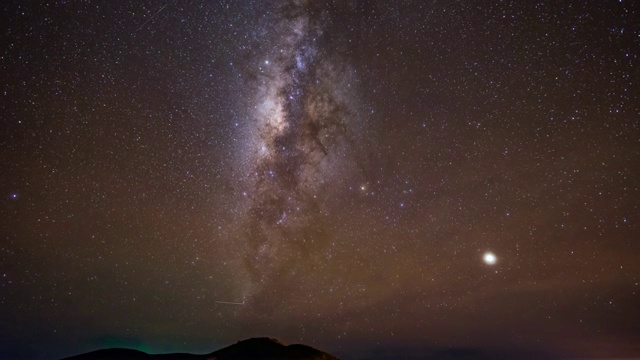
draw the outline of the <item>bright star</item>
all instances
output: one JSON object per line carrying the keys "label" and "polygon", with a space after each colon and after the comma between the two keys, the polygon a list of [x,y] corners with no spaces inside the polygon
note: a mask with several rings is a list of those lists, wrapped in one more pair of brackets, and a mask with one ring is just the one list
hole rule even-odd
{"label": "bright star", "polygon": [[497,257],[491,252],[486,252],[483,256],[483,260],[486,264],[490,265],[494,265],[496,262],[497,261]]}

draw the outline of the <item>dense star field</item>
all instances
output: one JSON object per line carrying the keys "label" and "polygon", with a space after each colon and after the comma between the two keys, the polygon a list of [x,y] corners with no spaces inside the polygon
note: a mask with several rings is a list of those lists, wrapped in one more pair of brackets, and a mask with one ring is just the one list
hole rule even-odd
{"label": "dense star field", "polygon": [[126,347],[152,352],[209,352],[248,337],[267,336],[317,347],[346,359],[387,359],[410,356],[571,358],[640,357],[640,83],[640,4],[633,1],[168,1],[3,1],[0,6],[0,358],[52,359],[106,347]]}

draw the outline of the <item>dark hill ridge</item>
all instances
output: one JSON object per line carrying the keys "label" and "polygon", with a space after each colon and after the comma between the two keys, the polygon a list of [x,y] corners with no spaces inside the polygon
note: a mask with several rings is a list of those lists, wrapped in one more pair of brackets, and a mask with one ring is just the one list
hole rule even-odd
{"label": "dark hill ridge", "polygon": [[338,360],[336,357],[329,354],[308,346],[300,344],[287,345],[275,339],[266,338],[253,338],[237,342],[237,343],[214,352],[202,355],[186,354],[149,354],[136,350],[116,348],[99,350],[66,358],[62,360],[177,360],[246,360],[250,359],[263,360]]}

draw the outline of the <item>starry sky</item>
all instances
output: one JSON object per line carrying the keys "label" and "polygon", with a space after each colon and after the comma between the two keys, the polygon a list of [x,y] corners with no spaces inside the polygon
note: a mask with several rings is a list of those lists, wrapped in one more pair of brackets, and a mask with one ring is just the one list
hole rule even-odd
{"label": "starry sky", "polygon": [[271,336],[288,343],[306,343],[347,359],[387,359],[404,356],[591,358],[640,356],[640,99],[640,4],[632,1],[88,1],[3,1],[0,10],[0,358],[52,359],[105,347],[128,347],[155,353],[173,351],[205,353],[252,336]]}

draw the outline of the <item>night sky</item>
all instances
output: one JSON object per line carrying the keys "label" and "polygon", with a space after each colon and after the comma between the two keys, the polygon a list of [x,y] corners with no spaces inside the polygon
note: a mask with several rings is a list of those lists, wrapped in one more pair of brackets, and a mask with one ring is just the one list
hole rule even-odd
{"label": "night sky", "polygon": [[128,347],[154,353],[175,351],[206,353],[248,337],[263,336],[314,346],[346,359],[386,359],[412,355],[537,358],[640,357],[640,3],[628,1],[77,1],[2,1],[0,11],[0,358],[57,358],[106,347]]}

